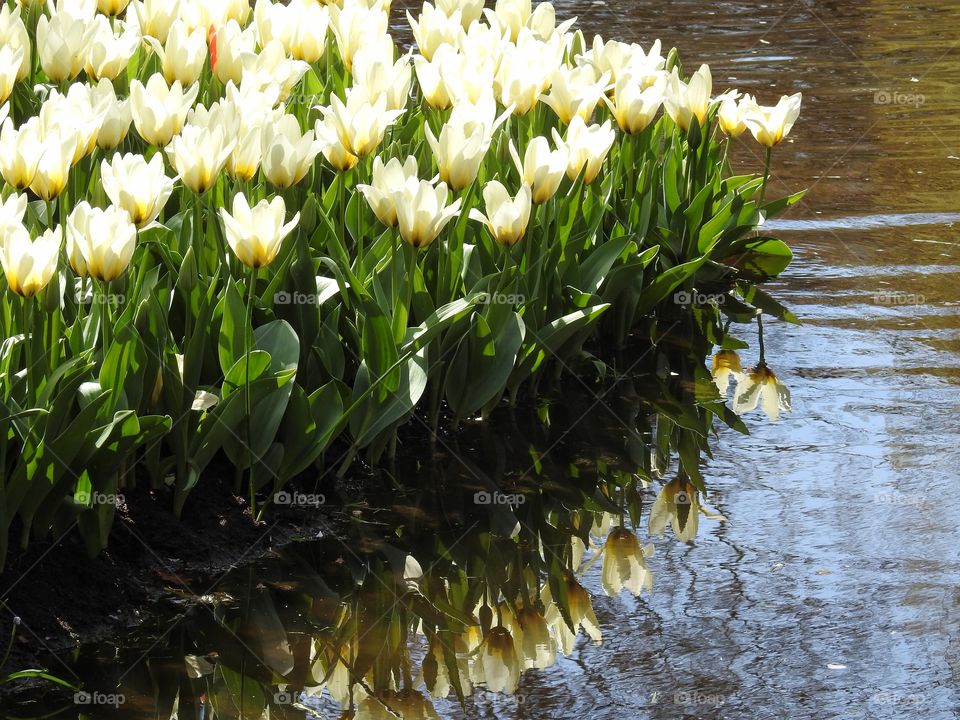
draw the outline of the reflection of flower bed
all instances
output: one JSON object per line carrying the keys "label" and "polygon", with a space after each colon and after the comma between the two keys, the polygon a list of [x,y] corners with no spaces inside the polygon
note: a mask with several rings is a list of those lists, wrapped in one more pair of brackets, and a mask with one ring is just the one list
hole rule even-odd
{"label": "reflection of flower bed", "polygon": [[[4,7],[0,22],[0,115],[0,170],[6,182],[0,220],[5,291],[0,302],[5,331],[0,386],[0,564],[14,526],[23,543],[77,526],[91,554],[105,547],[116,507],[114,499],[139,483],[159,492],[171,487],[177,514],[217,457],[236,469],[236,487],[260,513],[289,481],[325,462],[345,470],[360,451],[373,463],[394,450],[398,427],[413,420],[432,432],[446,416],[456,425],[564,371],[610,373],[611,354],[635,335],[658,341],[679,324],[690,335],[700,365],[714,343],[733,349],[722,319],[750,323],[757,309],[790,320],[789,312],[755,286],[786,268],[791,252],[782,242],[754,234],[758,225],[800,198],[765,200],[771,148],[790,130],[799,110],[799,95],[766,109],[732,91],[712,97],[712,76],[705,65],[684,82],[677,54],[596,39],[591,47],[545,4],[503,0],[481,17],[479,2],[445,2],[410,19],[420,53],[397,59],[383,2],[344,0],[344,5],[246,3],[145,0],[126,10],[126,23],[93,12],[93,3]],[[698,464],[713,417],[740,424],[711,386],[693,414],[659,439],[661,452],[678,451],[683,477],[703,491]],[[768,150],[763,176],[730,176],[730,137],[748,129]],[[755,376],[741,376],[742,409],[773,403],[762,355]],[[100,3],[101,11],[122,12],[124,3]]]}

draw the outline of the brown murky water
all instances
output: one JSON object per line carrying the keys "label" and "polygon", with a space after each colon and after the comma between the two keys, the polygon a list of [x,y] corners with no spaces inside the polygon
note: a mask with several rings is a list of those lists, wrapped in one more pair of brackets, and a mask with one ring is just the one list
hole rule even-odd
{"label": "brown murky water", "polygon": [[[770,103],[781,93],[804,92],[802,119],[774,156],[773,194],[809,188],[807,197],[773,229],[796,249],[793,266],[768,290],[789,304],[805,325],[766,324],[767,359],[792,390],[794,411],[775,425],[751,414],[751,436],[722,432],[705,475],[727,523],[705,522],[693,546],[662,540],[649,564],[656,578],[653,596],[603,596],[598,565],[586,575],[605,642],[596,647],[580,637],[574,653],[547,670],[524,673],[515,696],[480,692],[468,699],[466,712],[452,699],[435,704],[440,717],[540,719],[592,718],[955,718],[960,716],[960,361],[960,17],[954,2],[675,2],[559,0],[558,17],[578,16],[586,34],[679,46],[686,67],[709,62],[717,88],[736,87]],[[612,464],[624,446],[623,428],[595,412],[585,416]],[[759,172],[763,157],[749,138],[736,146],[736,163]],[[325,696],[303,702],[321,717],[337,717],[336,705]],[[489,460],[507,475],[517,448]],[[261,571],[283,585],[283,564]],[[103,647],[88,650],[89,659],[110,657]],[[470,475],[453,463],[450,482]],[[114,717],[142,717],[131,705]]]}

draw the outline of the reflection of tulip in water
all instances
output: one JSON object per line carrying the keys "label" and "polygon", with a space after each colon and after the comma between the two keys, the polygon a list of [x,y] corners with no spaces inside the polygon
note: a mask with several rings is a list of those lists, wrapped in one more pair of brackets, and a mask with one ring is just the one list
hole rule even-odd
{"label": "reflection of tulip in water", "polygon": [[602,584],[607,595],[617,595],[625,587],[635,595],[639,595],[643,588],[652,593],[653,583],[653,575],[646,567],[645,558],[651,556],[654,550],[652,544],[641,547],[637,535],[623,527],[619,527],[612,530],[603,547]]}
{"label": "reflection of tulip in water", "polygon": [[748,412],[760,405],[770,420],[776,422],[781,411],[789,412],[791,408],[791,399],[789,390],[764,363],[760,363],[756,368],[745,373],[739,379],[733,402],[733,409],[738,415]]}
{"label": "reflection of tulip in water", "polygon": [[546,608],[545,618],[556,636],[559,648],[563,655],[568,656],[572,654],[578,631],[582,628],[595,644],[599,644],[602,638],[600,629],[592,605],[589,593],[576,580],[571,573],[564,580],[570,619],[573,625],[573,630],[570,629],[550,591],[549,584],[544,588],[541,598]]}
{"label": "reflection of tulip in water", "polygon": [[551,634],[543,612],[533,607],[523,607],[517,612],[514,627],[518,636],[518,650],[523,669],[545,669],[555,664],[555,642]]}
{"label": "reflection of tulip in water", "polygon": [[498,626],[491,629],[486,635],[478,657],[474,660],[473,675],[475,682],[484,683],[488,691],[514,693],[519,682],[520,664],[513,637],[508,629],[502,626]]}
{"label": "reflection of tulip in water", "polygon": [[663,537],[667,524],[671,526],[676,537],[684,542],[691,542],[697,535],[700,506],[698,491],[690,482],[677,478],[665,485],[656,499],[650,513],[648,528],[649,534]]}
{"label": "reflection of tulip in water", "polygon": [[410,688],[398,691],[388,690],[378,693],[376,697],[367,697],[359,702],[354,716],[355,720],[439,720],[439,716],[430,701],[417,691]]}

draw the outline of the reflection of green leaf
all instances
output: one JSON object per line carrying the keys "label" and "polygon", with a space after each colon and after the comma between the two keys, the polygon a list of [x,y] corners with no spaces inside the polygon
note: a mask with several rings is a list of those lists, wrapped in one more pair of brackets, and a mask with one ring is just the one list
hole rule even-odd
{"label": "reflection of green leaf", "polygon": [[218,684],[214,681],[215,690],[211,697],[218,720],[260,720],[267,705],[267,696],[262,685],[251,678],[233,671],[220,664],[216,668],[215,679],[218,675],[222,680],[223,684]]}

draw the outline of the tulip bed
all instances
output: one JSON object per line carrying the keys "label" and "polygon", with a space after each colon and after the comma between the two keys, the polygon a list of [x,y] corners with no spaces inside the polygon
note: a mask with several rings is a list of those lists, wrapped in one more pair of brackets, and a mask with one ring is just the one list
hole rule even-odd
{"label": "tulip bed", "polygon": [[[677,53],[596,38],[591,46],[569,21],[557,24],[551,4],[501,0],[491,9],[474,0],[442,0],[409,19],[417,49],[402,55],[388,32],[389,0],[344,0],[340,3],[227,0],[4,2],[0,22],[0,168],[4,181],[0,221],[4,283],[0,288],[0,564],[13,526],[23,542],[78,526],[92,553],[104,547],[116,507],[109,499],[135,483],[171,488],[177,513],[216,457],[226,457],[237,471],[237,488],[259,512],[283,485],[322,463],[344,470],[360,452],[372,463],[393,450],[398,427],[413,420],[428,430],[485,414],[547,377],[599,366],[632,335],[656,340],[679,318],[694,318],[707,340],[722,342],[724,320],[751,322],[758,311],[791,317],[756,284],[780,273],[792,257],[784,242],[757,234],[757,226],[801,197],[765,198],[771,150],[789,131],[799,111],[799,94],[768,108],[733,90],[714,97],[709,67],[685,78]],[[749,175],[733,175],[727,158],[732,138],[747,130],[766,148],[766,166]]]}

